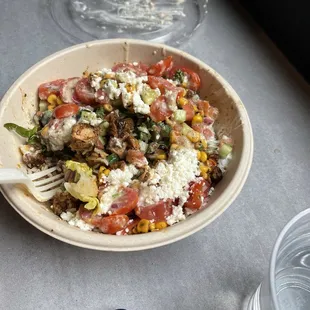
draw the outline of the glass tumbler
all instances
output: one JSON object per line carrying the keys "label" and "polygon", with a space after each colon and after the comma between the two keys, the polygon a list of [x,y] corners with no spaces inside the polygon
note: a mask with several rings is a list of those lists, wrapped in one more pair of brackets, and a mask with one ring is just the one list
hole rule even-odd
{"label": "glass tumbler", "polygon": [[310,209],[306,209],[294,217],[284,228],[280,234],[276,242],[272,253],[268,276],[264,280],[254,293],[244,305],[244,310],[310,310]]}

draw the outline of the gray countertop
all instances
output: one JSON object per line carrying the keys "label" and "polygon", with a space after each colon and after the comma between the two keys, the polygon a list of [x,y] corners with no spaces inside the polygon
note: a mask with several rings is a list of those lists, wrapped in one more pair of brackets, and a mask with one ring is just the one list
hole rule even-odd
{"label": "gray countertop", "polygon": [[[189,42],[184,44],[181,48],[208,63],[229,81],[244,102],[252,123],[255,139],[255,149],[253,165],[247,181],[239,197],[223,215],[210,225],[192,236],[168,246],[142,252],[124,253],[99,252],[75,247],[53,239],[34,228],[18,215],[1,195],[0,206],[0,250],[1,254],[0,271],[0,309],[108,309],[125,308],[129,310],[156,309],[202,309],[237,310],[245,296],[257,287],[267,270],[270,254],[277,235],[286,222],[298,212],[308,207],[310,175],[310,146],[309,141],[310,123],[308,117],[310,112],[309,91],[306,84],[257,26],[253,25],[248,17],[226,1],[214,0],[209,2],[206,22]],[[36,0],[22,1],[14,0],[10,1],[0,0],[0,96],[29,67],[44,57],[71,44],[53,25],[44,8],[45,1]]]}

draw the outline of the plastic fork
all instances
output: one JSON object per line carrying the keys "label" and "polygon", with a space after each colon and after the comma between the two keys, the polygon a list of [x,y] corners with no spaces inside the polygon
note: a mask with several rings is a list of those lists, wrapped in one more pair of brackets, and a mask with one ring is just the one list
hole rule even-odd
{"label": "plastic fork", "polygon": [[52,176],[51,174],[57,171],[57,167],[52,167],[45,170],[39,172],[28,174],[23,173],[21,170],[12,168],[13,169],[5,169],[7,168],[0,169],[0,184],[16,184],[20,183],[25,184],[30,192],[38,201],[43,202],[50,200],[55,194],[59,189],[64,180],[64,173],[58,173]]}

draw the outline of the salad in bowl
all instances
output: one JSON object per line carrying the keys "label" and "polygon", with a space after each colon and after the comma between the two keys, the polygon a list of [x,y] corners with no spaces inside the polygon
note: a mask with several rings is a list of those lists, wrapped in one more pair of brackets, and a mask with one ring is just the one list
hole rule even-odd
{"label": "salad in bowl", "polygon": [[117,63],[111,68],[102,68],[93,72],[84,71],[81,76],[43,82],[38,88],[39,105],[33,119],[35,126],[27,129],[14,123],[3,124],[5,128],[25,138],[25,143],[20,146],[22,161],[29,173],[55,165],[64,173],[64,182],[50,203],[50,210],[66,222],[83,230],[95,231],[106,234],[127,235],[157,231],[185,220],[194,213],[204,208],[208,208],[208,200],[218,182],[222,179],[233,153],[233,139],[225,135],[218,137],[214,129],[214,123],[219,115],[219,110],[200,96],[201,80],[198,73],[186,67],[174,65],[173,56],[168,56],[151,65],[139,62],[125,63]]}

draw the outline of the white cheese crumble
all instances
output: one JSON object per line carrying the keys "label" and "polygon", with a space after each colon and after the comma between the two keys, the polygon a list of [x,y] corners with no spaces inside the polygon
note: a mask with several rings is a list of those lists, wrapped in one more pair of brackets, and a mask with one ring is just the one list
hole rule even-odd
{"label": "white cheese crumble", "polygon": [[109,79],[104,85],[103,88],[107,94],[108,96],[111,100],[118,99],[121,93],[122,92],[120,88],[117,87],[117,82],[114,80]]}
{"label": "white cheese crumble", "polygon": [[138,92],[134,92],[133,95],[133,105],[135,113],[145,114],[149,114],[150,112],[150,108],[148,104],[144,103],[144,102],[141,98]]}
{"label": "white cheese crumble", "polygon": [[139,172],[133,165],[129,165],[125,167],[124,171],[120,169],[116,169],[111,171],[108,177],[103,176],[103,180],[107,185],[103,192],[102,197],[101,195],[99,206],[100,210],[98,214],[107,214],[113,201],[117,198],[119,191],[121,187],[127,187],[132,182],[132,178]]}
{"label": "white cheese crumble", "polygon": [[169,225],[173,225],[173,224],[186,219],[186,217],[183,211],[183,207],[180,205],[176,206],[173,206],[172,214],[166,218],[168,226]]}
{"label": "white cheese crumble", "polygon": [[120,83],[119,85],[121,92],[122,99],[123,105],[125,108],[129,106],[133,101],[133,93],[128,92],[126,88],[126,84],[124,83]]}
{"label": "white cheese crumble", "polygon": [[176,105],[177,93],[178,95],[177,91],[166,90],[165,95],[167,102],[167,104],[170,110],[174,111],[177,110],[177,103]]}
{"label": "white cheese crumble", "polygon": [[56,151],[61,150],[63,149],[65,144],[69,142],[71,138],[72,128],[76,123],[76,119],[73,117],[69,117],[61,120],[55,120],[51,127],[49,128],[48,132],[48,136],[46,140],[51,151]]}
{"label": "white cheese crumble", "polygon": [[161,200],[174,199],[179,198],[179,205],[182,206],[187,200],[189,194],[187,190],[190,182],[195,180],[199,174],[198,163],[196,153],[191,149],[181,148],[183,149],[172,151],[167,162],[159,162],[155,169],[151,172],[152,176],[147,182],[141,183],[139,199],[139,206],[154,204]]}
{"label": "white cheese crumble", "polygon": [[101,76],[93,75],[90,82],[91,87],[93,87],[96,91],[100,89],[100,83],[102,79],[102,77]]}
{"label": "white cheese crumble", "polygon": [[74,212],[68,211],[66,212],[62,212],[60,215],[60,216],[64,221],[68,222],[69,225],[78,227],[79,228],[84,231],[90,231],[95,227],[92,225],[87,223],[80,218],[79,212]]}
{"label": "white cheese crumble", "polygon": [[80,123],[84,123],[89,124],[92,126],[97,126],[103,122],[104,121],[100,118],[97,118],[97,114],[94,112],[88,111],[89,115],[88,113],[87,118],[83,118],[81,117],[78,122]]}
{"label": "white cheese crumble", "polygon": [[218,161],[218,166],[221,170],[224,173],[226,170],[232,158],[232,153],[229,153],[226,158],[221,159],[221,157]]}

